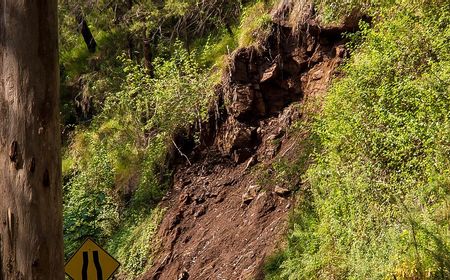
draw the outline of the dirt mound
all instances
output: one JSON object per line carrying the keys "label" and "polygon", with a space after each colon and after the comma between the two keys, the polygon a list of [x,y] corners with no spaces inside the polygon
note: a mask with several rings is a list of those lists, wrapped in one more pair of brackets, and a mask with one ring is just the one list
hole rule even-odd
{"label": "dirt mound", "polygon": [[290,196],[291,190],[286,186],[262,185],[253,171],[253,166],[268,166],[277,158],[294,158],[299,151],[296,147],[307,135],[288,133],[288,129],[293,123],[302,118],[302,110],[311,98],[325,91],[336,68],[346,55],[339,29],[324,29],[310,23],[299,28],[293,28],[274,22],[272,33],[260,48],[251,47],[238,50],[232,55],[232,62],[224,77],[215,106],[211,109],[207,132],[203,134],[207,146],[197,152],[197,160],[191,165],[179,166],[175,174],[173,187],[163,203],[169,209],[158,231],[161,246],[153,266],[141,279],[263,279],[261,267],[267,255],[273,252],[286,229],[286,221],[293,202]]}
{"label": "dirt mound", "polygon": [[[254,183],[254,179],[244,164],[236,166],[229,160],[223,158],[211,152],[211,158],[187,168],[183,168],[178,171],[175,184],[169,200],[170,209],[161,226],[159,234],[162,238],[162,248],[160,256],[152,270],[145,279],[180,279],[184,275],[189,275],[189,279],[245,279],[250,276],[254,276],[258,272],[265,256],[265,252],[270,252],[275,246],[284,223],[287,212],[291,204],[289,199],[281,197],[268,190],[262,189]],[[252,193],[246,193],[253,188]]]}

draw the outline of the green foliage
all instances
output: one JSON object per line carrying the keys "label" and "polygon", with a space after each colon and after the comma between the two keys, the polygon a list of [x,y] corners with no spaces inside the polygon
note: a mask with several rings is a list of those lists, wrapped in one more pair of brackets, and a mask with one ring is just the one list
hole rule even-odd
{"label": "green foliage", "polygon": [[[269,12],[272,7],[272,1],[254,0],[256,1],[248,1],[245,5],[241,5],[242,12],[235,22],[231,25],[222,28],[206,37],[202,37],[194,43],[195,47],[202,50],[199,58],[205,65],[210,66],[215,70],[221,70],[225,68],[229,56],[237,47],[248,47],[264,40],[271,30],[272,26],[272,20]],[[219,82],[221,71],[215,71],[219,76],[216,81]]]}
{"label": "green foliage", "polygon": [[195,59],[195,54],[190,54],[178,44],[172,56],[168,59],[159,58],[155,60],[155,77],[151,78],[145,68],[127,59],[122,57],[126,77],[123,90],[115,94],[109,96],[105,102],[102,118],[108,119],[115,115],[120,116],[120,121],[127,126],[135,127],[140,125],[143,132],[156,133],[161,137],[171,137],[176,129],[199,121],[206,117],[207,107],[212,91],[212,87],[207,73],[202,71],[200,66]]}
{"label": "green foliage", "polygon": [[246,7],[243,11],[238,33],[237,35],[238,47],[246,47],[256,43],[261,42],[268,36],[271,30],[272,26],[272,20],[269,12],[272,7],[272,5],[266,1],[256,1],[255,3]]}
{"label": "green foliage", "polygon": [[218,28],[219,30],[225,25],[231,25],[239,15],[242,6],[241,1],[217,0],[209,0],[205,1],[195,0],[172,0],[163,2],[152,0],[139,0],[134,3],[132,7],[124,16],[124,23],[127,29],[134,34],[142,34],[146,37],[152,37],[158,33],[163,40],[178,38],[186,41],[190,41],[191,37],[201,37]]}
{"label": "green foliage", "polygon": [[157,228],[161,221],[164,213],[163,209],[155,208],[143,218],[135,217],[122,226],[113,236],[111,241],[109,242],[108,251],[114,255],[123,264],[122,271],[122,275],[126,275],[129,277],[136,277],[152,263],[152,257],[159,247],[158,246],[158,241],[154,238]]}
{"label": "green foliage", "polygon": [[224,69],[228,56],[231,52],[237,48],[237,40],[235,34],[237,28],[233,28],[231,33],[225,29],[221,31],[218,35],[213,36],[209,36],[206,40],[202,39],[197,42],[196,41],[196,45],[202,45],[203,50],[199,59],[206,65],[211,67],[215,70],[220,70]]}
{"label": "green foliage", "polygon": [[351,0],[347,1],[325,0],[315,0],[314,2],[319,8],[320,14],[325,22],[338,21],[343,19],[353,14],[360,12],[364,12],[372,3],[377,1],[367,0]]}
{"label": "green foliage", "polygon": [[270,255],[266,261],[263,269],[266,277],[266,279],[277,279],[278,271],[279,273],[279,268],[286,259],[286,252],[282,250],[280,250]]}
{"label": "green foliage", "polygon": [[71,255],[76,250],[78,245],[88,236],[96,237],[100,239],[106,235],[102,232],[111,232],[112,228],[117,225],[118,219],[116,212],[117,203],[112,200],[111,194],[114,183],[114,176],[111,161],[103,146],[96,146],[96,152],[89,161],[88,168],[81,168],[77,170],[77,174],[70,179],[64,186],[64,237],[66,246],[66,256]]}
{"label": "green foliage", "polygon": [[196,62],[194,53],[190,54],[178,43],[169,58],[155,58],[155,72],[153,78],[148,74],[148,70],[123,56],[121,58],[125,78],[120,91],[108,95],[103,103],[103,110],[93,121],[88,129],[79,128],[76,132],[65,159],[64,212],[65,217],[64,230],[66,245],[66,254],[70,255],[85,237],[90,236],[110,247],[125,264],[122,273],[128,277],[135,276],[145,268],[145,264],[151,263],[152,241],[153,235],[163,213],[159,208],[152,209],[164,193],[170,172],[165,165],[167,151],[172,145],[172,138],[179,128],[187,128],[191,125],[203,121],[206,115],[208,103],[212,92],[212,85],[206,71]]}
{"label": "green foliage", "polygon": [[[359,43],[351,59],[344,68],[345,77],[335,82],[327,98],[323,114],[316,126],[315,131],[321,140],[323,152],[317,155],[317,161],[307,172],[311,205],[302,205],[298,208],[283,261],[277,274],[271,267],[268,277],[272,279],[448,279],[450,275],[450,236],[448,228],[450,221],[449,163],[450,107],[450,30],[449,26],[450,4],[445,1],[396,1],[393,8],[389,0],[367,8],[378,7],[374,28],[362,30],[363,43]],[[361,1],[353,1],[346,4],[367,5]]]}

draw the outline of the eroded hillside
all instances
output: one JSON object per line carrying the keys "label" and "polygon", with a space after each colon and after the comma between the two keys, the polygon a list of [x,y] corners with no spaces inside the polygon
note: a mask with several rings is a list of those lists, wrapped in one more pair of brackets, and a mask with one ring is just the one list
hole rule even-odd
{"label": "eroded hillside", "polygon": [[307,141],[309,134],[307,127],[293,128],[297,123],[308,122],[314,111],[320,108],[320,100],[346,54],[341,32],[355,27],[321,27],[313,19],[300,26],[292,26],[279,15],[284,12],[279,10],[274,13],[272,31],[260,45],[239,49],[231,55],[229,66],[217,91],[216,103],[211,107],[208,129],[204,134],[206,145],[197,151],[192,151],[195,155],[191,165],[185,164],[178,167],[174,177],[174,184],[162,204],[168,209],[157,235],[161,245],[152,268],[142,279],[263,279],[263,266],[266,260],[283,241],[289,215],[295,203],[292,194],[303,186],[300,180],[301,170],[287,181],[275,180],[277,171],[273,169],[277,163],[294,164],[302,156],[305,160],[303,168],[307,165],[308,157],[311,150]]}

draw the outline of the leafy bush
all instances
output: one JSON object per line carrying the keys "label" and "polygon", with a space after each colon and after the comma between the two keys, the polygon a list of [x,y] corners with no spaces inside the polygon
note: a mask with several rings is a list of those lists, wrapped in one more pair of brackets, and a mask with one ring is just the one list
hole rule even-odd
{"label": "leafy bush", "polygon": [[96,153],[90,158],[88,168],[83,168],[77,169],[77,173],[64,185],[64,233],[66,252],[66,256],[70,255],[76,250],[78,245],[88,236],[99,237],[100,239],[110,233],[113,227],[117,226],[118,219],[117,214],[117,203],[112,199],[112,195],[114,183],[114,173],[111,161],[103,146],[96,146]]}
{"label": "leafy bush", "polygon": [[103,103],[103,110],[93,121],[88,130],[78,127],[65,160],[64,211],[65,216],[64,233],[66,244],[66,255],[71,254],[85,237],[90,236],[110,247],[125,264],[123,274],[137,275],[151,259],[151,240],[162,215],[162,210],[154,207],[165,191],[170,172],[165,165],[167,152],[178,129],[202,122],[206,115],[208,103],[212,92],[212,86],[206,71],[194,60],[195,54],[190,54],[178,44],[170,57],[165,59],[159,58],[155,60],[155,74],[153,78],[148,75],[148,70],[123,56],[121,60],[123,65],[125,79],[121,91],[109,94]]}
{"label": "leafy bush", "polygon": [[133,220],[129,219],[112,237],[112,241],[108,243],[108,250],[117,257],[117,258],[123,265],[121,274],[130,277],[136,277],[150,265],[152,264],[152,260],[154,253],[159,249],[159,241],[154,237],[158,226],[163,218],[164,210],[157,207],[152,210],[150,214],[142,215],[145,217],[134,217]]}
{"label": "leafy bush", "polygon": [[[345,77],[335,82],[327,98],[323,114],[316,125],[315,131],[320,138],[323,149],[306,174],[311,189],[305,191],[312,199],[311,207],[302,206],[298,209],[280,272],[269,274],[272,279],[450,279],[450,234],[448,228],[450,221],[449,163],[450,107],[450,4],[445,1],[395,1],[395,7],[388,1],[383,1],[376,13],[377,21],[372,29],[362,29],[363,40],[344,69]],[[366,3],[353,1],[359,5]]]}
{"label": "leafy bush", "polygon": [[207,73],[201,70],[202,68],[195,59],[195,54],[189,54],[179,43],[170,59],[159,58],[155,60],[155,78],[151,78],[145,68],[127,59],[122,57],[126,77],[123,90],[108,97],[105,103],[102,118],[108,119],[112,116],[117,116],[125,127],[140,127],[140,133],[149,133],[170,139],[177,128],[186,127],[206,117],[208,103],[212,93],[212,87]]}

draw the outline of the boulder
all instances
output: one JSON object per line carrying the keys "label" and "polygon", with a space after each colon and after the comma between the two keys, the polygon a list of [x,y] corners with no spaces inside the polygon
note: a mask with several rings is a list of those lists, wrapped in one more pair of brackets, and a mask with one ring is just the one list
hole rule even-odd
{"label": "boulder", "polygon": [[247,205],[256,198],[261,189],[262,188],[258,185],[250,185],[247,190],[242,196],[242,206]]}
{"label": "boulder", "polygon": [[290,194],[290,190],[288,189],[277,185],[277,187],[276,185],[274,191],[277,195],[282,196],[286,196]]}
{"label": "boulder", "polygon": [[237,119],[245,119],[249,115],[250,115],[253,109],[253,105],[255,100],[255,93],[251,85],[236,85],[229,90],[225,96],[227,105],[227,110],[230,115]]}
{"label": "boulder", "polygon": [[183,270],[179,275],[177,279],[178,280],[188,280],[190,276],[188,272],[185,270]]}
{"label": "boulder", "polygon": [[256,137],[255,128],[242,123],[231,117],[230,117],[222,127],[216,139],[216,143],[219,149],[223,155],[231,156],[239,163],[248,159],[251,155]]}

